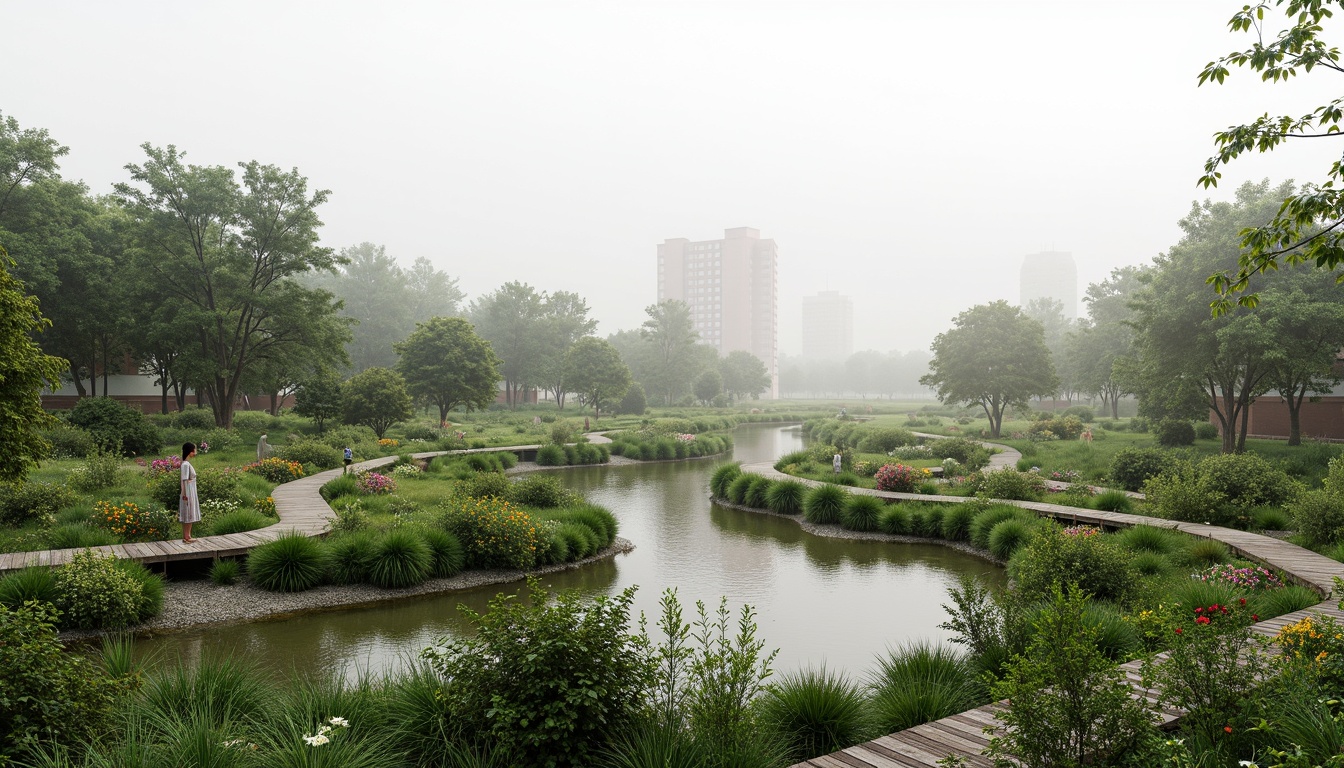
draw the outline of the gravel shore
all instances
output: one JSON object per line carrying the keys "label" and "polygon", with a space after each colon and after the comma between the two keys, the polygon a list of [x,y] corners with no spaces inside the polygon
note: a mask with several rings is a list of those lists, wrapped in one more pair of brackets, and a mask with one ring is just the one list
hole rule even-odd
{"label": "gravel shore", "polygon": [[[400,590],[382,589],[368,585],[324,586],[298,593],[278,593],[261,590],[243,580],[232,586],[218,586],[207,580],[167,582],[164,609],[160,615],[134,628],[136,636],[151,636],[216,625],[287,618],[296,615],[321,611],[344,610],[387,603],[406,598],[445,594],[490,585],[521,581],[529,575],[537,576],[579,568],[597,561],[633,551],[635,544],[618,536],[611,546],[584,560],[538,568],[528,572],[512,570],[467,571],[452,577],[432,579],[414,587]],[[62,638],[72,640],[99,636],[100,632],[62,632]]]}

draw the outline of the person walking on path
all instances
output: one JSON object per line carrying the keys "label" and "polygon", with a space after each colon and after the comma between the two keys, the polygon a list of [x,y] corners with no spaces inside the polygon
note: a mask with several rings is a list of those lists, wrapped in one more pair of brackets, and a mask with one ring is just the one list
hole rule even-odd
{"label": "person walking on path", "polygon": [[353,452],[351,447],[345,447],[343,450],[343,459],[345,468],[342,473],[348,473],[353,460]]}
{"label": "person walking on path", "polygon": [[196,454],[196,446],[189,442],[183,445],[180,480],[181,490],[181,497],[179,503],[179,520],[183,528],[183,541],[191,544],[194,540],[191,535],[193,523],[201,521],[201,514],[197,490],[197,473],[189,460]]}

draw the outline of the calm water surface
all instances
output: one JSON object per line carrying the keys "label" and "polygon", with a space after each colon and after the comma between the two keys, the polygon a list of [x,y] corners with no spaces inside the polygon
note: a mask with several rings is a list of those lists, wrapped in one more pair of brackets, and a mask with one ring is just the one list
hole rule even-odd
{"label": "calm water surface", "polygon": [[[620,534],[637,545],[632,553],[544,579],[552,589],[576,588],[592,594],[611,594],[637,584],[636,609],[645,611],[653,622],[662,590],[675,587],[690,619],[696,599],[715,607],[723,594],[735,612],[744,602],[758,610],[759,635],[768,647],[781,649],[775,668],[784,671],[823,664],[860,675],[872,667],[873,658],[887,648],[914,639],[945,639],[942,604],[961,573],[981,574],[998,584],[1005,578],[999,568],[942,546],[880,543],[823,538],[806,534],[793,521],[720,507],[708,499],[708,480],[715,461],[702,461],[564,470],[557,473],[566,484],[614,512],[620,523]],[[496,593],[526,591],[519,583],[425,598],[399,601],[383,606],[210,629],[141,641],[141,652],[191,660],[207,652],[239,653],[283,671],[367,670],[380,671],[396,668],[439,638],[471,631],[457,606],[464,605],[480,612]],[[803,446],[798,428],[752,425],[735,430],[735,459],[746,462],[770,460]]]}

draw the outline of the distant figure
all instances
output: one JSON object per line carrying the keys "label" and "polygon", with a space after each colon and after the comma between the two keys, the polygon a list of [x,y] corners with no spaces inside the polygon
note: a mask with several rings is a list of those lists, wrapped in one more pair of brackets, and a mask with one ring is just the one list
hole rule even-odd
{"label": "distant figure", "polygon": [[841,471],[842,465],[842,453],[836,453],[833,457],[833,472],[838,475]]}
{"label": "distant figure", "polygon": [[266,434],[261,434],[257,447],[257,460],[260,461],[267,457],[269,450]]}
{"label": "distant figure", "polygon": [[1091,429],[1087,428],[1081,433],[1080,438],[1086,443],[1091,444],[1093,439],[1093,435]]}
{"label": "distant figure", "polygon": [[590,428],[590,424],[589,417],[585,415],[584,430],[586,432],[588,432]]}
{"label": "distant figure", "polygon": [[540,417],[541,416],[534,416],[533,421],[533,425],[539,425],[542,423]]}
{"label": "distant figure", "polygon": [[343,459],[345,468],[343,474],[348,472],[353,460],[353,453],[352,448],[347,446],[343,450]]}
{"label": "distant figure", "polygon": [[197,473],[189,460],[196,452],[196,446],[191,443],[185,443],[182,448],[182,458],[180,479],[181,495],[179,502],[179,522],[183,525],[183,543],[194,543],[191,533],[193,523],[201,521],[201,513],[197,490]]}

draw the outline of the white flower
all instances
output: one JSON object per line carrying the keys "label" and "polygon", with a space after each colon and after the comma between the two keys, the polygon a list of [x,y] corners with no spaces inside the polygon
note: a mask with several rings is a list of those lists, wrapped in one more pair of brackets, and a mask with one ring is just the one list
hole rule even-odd
{"label": "white flower", "polygon": [[241,746],[246,743],[244,739],[240,738],[234,739],[222,742],[221,746],[225,748],[231,748]]}
{"label": "white flower", "polygon": [[345,718],[341,717],[333,717],[328,721],[332,726],[345,727],[349,727],[349,722]]}
{"label": "white flower", "polygon": [[319,729],[318,733],[321,735],[329,734],[332,730],[331,726],[327,725],[322,725]]}
{"label": "white flower", "polygon": [[1258,768],[1257,764],[1251,761],[1247,760],[1241,760],[1238,764],[1239,768]]}
{"label": "white flower", "polygon": [[315,747],[329,743],[330,739],[323,733],[320,732],[316,735],[306,735],[303,737],[305,742],[310,746]]}

